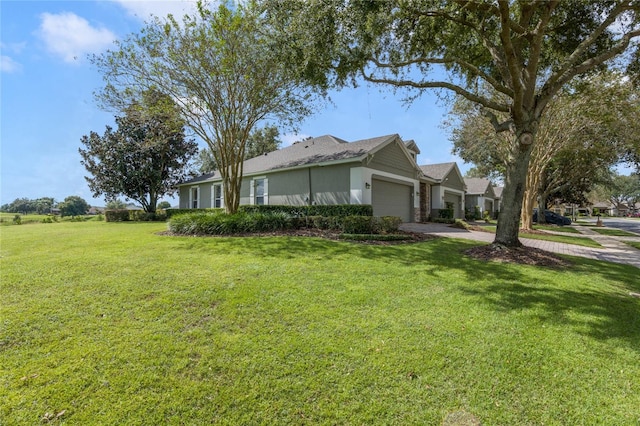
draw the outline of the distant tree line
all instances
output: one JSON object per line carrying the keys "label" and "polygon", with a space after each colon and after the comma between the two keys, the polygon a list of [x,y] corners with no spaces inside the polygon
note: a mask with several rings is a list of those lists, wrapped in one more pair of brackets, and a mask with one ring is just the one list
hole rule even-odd
{"label": "distant tree line", "polygon": [[12,202],[1,206],[0,211],[11,213],[32,214],[49,214],[53,212],[53,209],[58,209],[62,216],[76,216],[85,214],[90,210],[90,205],[82,198],[78,196],[70,196],[57,203],[53,197],[44,197],[36,199],[22,198],[17,198]]}

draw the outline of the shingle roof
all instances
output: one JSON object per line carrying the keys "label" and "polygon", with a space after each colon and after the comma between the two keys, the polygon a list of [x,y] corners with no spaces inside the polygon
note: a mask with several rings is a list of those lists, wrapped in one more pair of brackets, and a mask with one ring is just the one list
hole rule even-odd
{"label": "shingle roof", "polygon": [[501,187],[495,186],[493,188],[496,198],[501,198],[504,188],[505,187]]}
{"label": "shingle roof", "polygon": [[465,178],[464,181],[467,188],[467,194],[472,195],[485,194],[491,186],[490,180],[482,178]]}
{"label": "shingle roof", "polygon": [[[243,174],[248,175],[276,170],[321,163],[352,159],[357,159],[373,152],[377,148],[399,137],[396,133],[384,136],[356,141],[350,143],[342,139],[329,135],[322,136],[305,140],[292,145],[245,161],[243,167]],[[217,179],[221,177],[217,171],[182,183],[182,185]]]}
{"label": "shingle roof", "polygon": [[427,165],[419,166],[423,173],[427,176],[437,180],[441,180],[445,178],[449,173],[456,163],[454,162],[447,163],[443,163]]}

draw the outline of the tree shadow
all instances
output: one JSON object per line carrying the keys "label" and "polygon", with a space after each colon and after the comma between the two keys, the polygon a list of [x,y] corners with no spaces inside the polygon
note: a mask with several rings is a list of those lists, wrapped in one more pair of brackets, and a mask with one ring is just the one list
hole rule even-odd
{"label": "tree shadow", "polygon": [[640,292],[640,282],[637,276],[637,268],[630,266],[577,258],[568,271],[587,277],[600,278],[605,282],[616,283],[617,287],[599,288],[586,286],[582,289],[560,287],[554,276],[562,274],[564,270],[481,261],[464,255],[462,251],[480,244],[473,241],[445,238],[438,238],[415,244],[385,245],[371,245],[305,237],[217,237],[188,239],[181,247],[187,250],[213,251],[218,243],[224,241],[224,251],[241,255],[266,257],[285,261],[310,257],[316,260],[331,260],[343,256],[354,256],[378,262],[398,265],[435,275],[445,274],[449,271],[464,274],[466,283],[476,283],[480,277],[484,283],[475,287],[462,283],[454,289],[469,297],[469,303],[484,303],[501,312],[529,309],[538,312],[539,320],[554,324],[566,324],[581,333],[598,340],[620,339],[640,353],[640,299],[629,296],[630,292]]}

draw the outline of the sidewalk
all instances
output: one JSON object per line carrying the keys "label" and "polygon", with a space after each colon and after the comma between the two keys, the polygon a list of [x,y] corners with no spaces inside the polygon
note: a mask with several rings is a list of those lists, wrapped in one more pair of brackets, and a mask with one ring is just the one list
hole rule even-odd
{"label": "sidewalk", "polygon": [[[522,238],[520,240],[524,246],[536,248],[555,253],[630,265],[640,268],[640,251],[623,243],[621,240],[640,241],[640,237],[615,237],[601,235],[585,226],[572,226],[584,235],[599,242],[604,248],[593,248],[542,240]],[[475,231],[453,228],[446,224],[430,223],[403,223],[399,229],[411,232],[431,234],[442,237],[467,239],[489,243],[494,242],[495,234],[489,232]]]}

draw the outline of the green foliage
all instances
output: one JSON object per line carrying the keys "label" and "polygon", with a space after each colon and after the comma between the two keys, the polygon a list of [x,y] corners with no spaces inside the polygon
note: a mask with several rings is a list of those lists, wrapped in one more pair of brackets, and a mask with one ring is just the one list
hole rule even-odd
{"label": "green foliage", "polygon": [[21,216],[17,214],[16,214],[13,219],[13,224],[18,225],[20,225],[22,221]]}
{"label": "green foliage", "polygon": [[168,228],[172,233],[187,235],[229,235],[249,233],[275,231],[288,229],[292,227],[292,222],[285,212],[253,212],[252,213],[240,212],[233,214],[228,214],[220,212],[213,213],[205,212],[189,213],[177,215],[172,215],[168,223]]}
{"label": "green foliage", "polygon": [[65,198],[65,200],[58,205],[62,216],[80,216],[85,214],[90,210],[90,205],[82,198],[78,196],[70,196]]}
{"label": "green foliage", "polygon": [[159,203],[158,202],[157,209],[165,210],[171,208],[171,206],[170,202],[166,201],[163,201]]}
{"label": "green foliage", "polygon": [[179,209],[171,208],[164,211],[168,218],[171,218],[172,216],[184,214],[195,213],[219,213],[224,211],[224,209],[216,208],[211,208],[189,209]]}
{"label": "green foliage", "polygon": [[225,181],[224,192],[225,205],[228,212],[235,213],[240,202],[241,166],[251,131],[261,122],[275,120],[287,125],[295,125],[312,112],[310,106],[315,92],[299,81],[294,64],[283,62],[276,52],[282,48],[273,37],[273,31],[263,15],[253,9],[254,2],[234,4],[222,2],[216,10],[210,10],[202,5],[197,16],[184,16],[180,23],[174,16],[153,19],[138,33],[116,42],[116,49],[92,58],[93,62],[103,75],[107,86],[97,97],[108,106],[118,105],[128,98],[136,96],[141,90],[156,87],[178,102],[191,128],[209,147],[217,168]]}
{"label": "green foliage", "polygon": [[351,234],[343,233],[337,237],[342,240],[361,241],[406,241],[411,239],[412,237],[408,235],[400,234]]}
{"label": "green foliage", "polygon": [[371,205],[342,204],[344,205],[322,205],[300,206],[276,205],[244,205],[239,207],[239,211],[248,212],[266,212],[281,211],[297,217],[308,216],[323,216],[328,217],[337,216],[341,217],[348,216],[373,216],[373,210]]}
{"label": "green foliage", "polygon": [[638,315],[638,300],[628,294],[640,292],[637,268],[578,258],[568,268],[556,269],[480,261],[462,254],[478,243],[440,237],[420,244],[370,245],[303,237],[200,238],[157,235],[167,227],[159,223],[113,223],[93,222],[3,227],[1,258],[2,324],[0,362],[3,425],[46,424],[45,413],[65,413],[49,424],[100,425],[141,424],[266,424],[441,425],[450,412],[471,412],[484,425],[557,424],[635,425],[640,402],[639,327],[632,326]]}
{"label": "green foliage", "polygon": [[126,202],[118,198],[114,199],[107,202],[105,208],[108,209],[113,210],[126,209],[127,205]]}
{"label": "green foliage", "polygon": [[374,230],[373,222],[373,218],[368,216],[347,216],[342,219],[342,232],[349,234],[372,234]]}
{"label": "green foliage", "polygon": [[[197,144],[185,137],[184,122],[181,117],[179,109],[170,97],[155,90],[148,90],[125,108],[123,116],[116,117],[117,130],[107,126],[103,136],[93,132],[80,138],[84,148],[79,149],[83,164],[91,176],[85,177],[94,196],[102,195],[117,202],[117,197],[121,195],[140,203],[145,211],[151,213],[155,212],[158,199],[175,191],[176,185],[187,178],[186,168],[191,159],[197,152]],[[117,204],[110,207],[123,208]]]}
{"label": "green foliage", "polygon": [[106,222],[115,222],[130,221],[130,214],[129,210],[125,209],[119,209],[115,210],[105,210],[105,216]]}
{"label": "green foliage", "polygon": [[455,220],[452,225],[452,227],[462,229],[468,230],[471,228],[469,224],[463,220],[459,219],[455,219]]}

